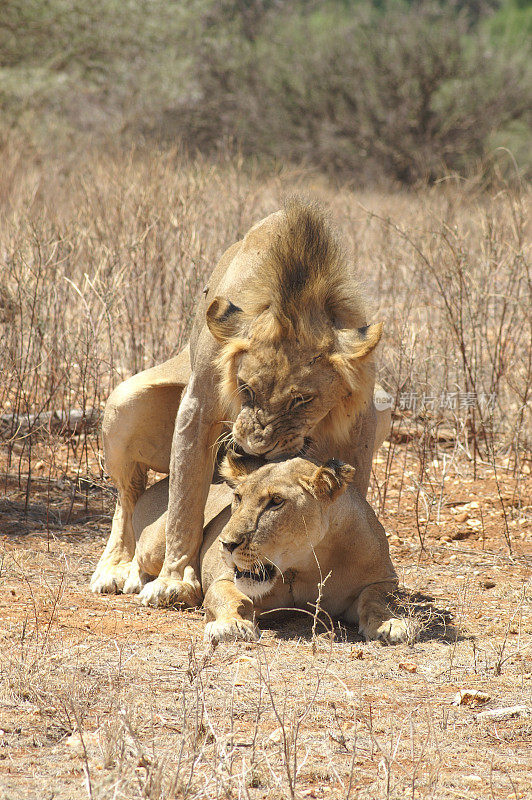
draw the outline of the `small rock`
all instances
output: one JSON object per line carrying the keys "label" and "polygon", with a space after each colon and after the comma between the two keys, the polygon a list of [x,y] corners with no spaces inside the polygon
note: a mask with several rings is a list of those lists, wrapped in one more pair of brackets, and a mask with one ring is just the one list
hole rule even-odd
{"label": "small rock", "polygon": [[479,690],[467,689],[461,689],[455,696],[452,702],[453,705],[458,706],[462,705],[475,706],[483,704],[490,700],[490,696],[485,692]]}
{"label": "small rock", "polygon": [[399,662],[398,667],[399,665],[399,668],[405,671],[410,673],[414,673],[417,672],[417,664],[416,664],[412,662]]}
{"label": "small rock", "polygon": [[462,523],[467,521],[469,518],[469,512],[465,511],[464,512],[457,514],[455,518],[458,523]]}
{"label": "small rock", "polygon": [[460,505],[454,506],[450,509],[452,514],[462,516],[465,512],[469,517],[469,511],[478,509],[480,504],[476,501],[470,501],[472,502],[462,503]]}
{"label": "small rock", "polygon": [[469,538],[472,535],[473,531],[471,530],[460,530],[455,532],[451,535],[452,539],[452,540],[459,541]]}
{"label": "small rock", "polygon": [[82,738],[79,732],[76,730],[65,740],[65,744],[72,749],[75,755],[82,757],[84,756],[86,750],[93,749],[97,747],[99,743],[99,738],[97,733],[93,732],[85,731]]}
{"label": "small rock", "polygon": [[486,589],[490,589],[495,587],[496,583],[492,580],[491,579],[487,579],[481,582],[481,586]]}
{"label": "small rock", "polygon": [[283,735],[282,728],[280,727],[276,729],[269,735],[268,739],[272,742],[273,742],[277,743],[282,741]]}

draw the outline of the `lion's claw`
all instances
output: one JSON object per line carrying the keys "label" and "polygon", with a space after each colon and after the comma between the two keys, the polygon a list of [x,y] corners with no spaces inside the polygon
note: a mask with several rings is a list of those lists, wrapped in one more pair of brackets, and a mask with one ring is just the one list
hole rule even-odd
{"label": "lion's claw", "polygon": [[117,594],[122,592],[125,583],[128,577],[132,561],[128,562],[111,563],[98,565],[90,580],[90,588],[93,593],[100,593]]}
{"label": "lion's claw", "polygon": [[389,644],[397,644],[408,640],[411,634],[411,630],[408,620],[403,618],[391,618],[382,623],[378,628],[376,632],[378,638]]}
{"label": "lion's claw", "polygon": [[139,600],[143,605],[161,607],[180,606],[189,607],[193,607],[201,605],[201,596],[193,585],[185,581],[173,579],[158,578],[145,585],[139,594]]}
{"label": "lion's claw", "polygon": [[226,642],[238,640],[251,641],[258,641],[259,635],[253,624],[244,620],[230,619],[232,620],[215,620],[208,623],[205,628],[204,641],[214,643]]}

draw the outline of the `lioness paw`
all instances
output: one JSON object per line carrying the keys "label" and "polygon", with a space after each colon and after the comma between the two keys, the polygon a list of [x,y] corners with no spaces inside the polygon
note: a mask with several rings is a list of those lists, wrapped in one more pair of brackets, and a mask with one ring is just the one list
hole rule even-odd
{"label": "lioness paw", "polygon": [[99,563],[91,578],[90,583],[90,588],[93,593],[107,593],[116,594],[122,591],[128,576],[132,561],[127,562],[111,563]]}
{"label": "lioness paw", "polygon": [[204,635],[204,641],[215,643],[226,642],[238,640],[251,641],[255,641],[259,638],[259,634],[252,623],[241,619],[234,619],[230,620],[217,620],[207,623]]}
{"label": "lioness paw", "polygon": [[201,605],[202,598],[199,588],[185,581],[174,579],[160,578],[160,577],[144,585],[139,594],[139,599],[143,605],[163,607],[176,606],[194,607]]}
{"label": "lioness paw", "polygon": [[376,630],[374,638],[380,639],[384,642],[390,644],[397,644],[408,640],[412,632],[411,627],[408,620],[403,618],[391,618],[381,623]]}

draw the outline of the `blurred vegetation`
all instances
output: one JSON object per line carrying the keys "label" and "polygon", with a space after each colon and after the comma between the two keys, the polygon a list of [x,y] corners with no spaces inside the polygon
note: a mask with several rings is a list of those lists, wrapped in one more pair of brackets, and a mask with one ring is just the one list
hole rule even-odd
{"label": "blurred vegetation", "polygon": [[406,184],[435,180],[447,174],[478,171],[497,147],[510,149],[523,174],[531,173],[532,62],[530,50],[532,27],[532,0],[456,2],[401,2],[397,0],[197,0],[92,0],[0,0],[0,109],[3,127],[15,127],[58,145],[86,134],[128,144],[150,140],[181,141],[204,152],[235,146],[246,156],[301,162],[366,181],[385,176]]}

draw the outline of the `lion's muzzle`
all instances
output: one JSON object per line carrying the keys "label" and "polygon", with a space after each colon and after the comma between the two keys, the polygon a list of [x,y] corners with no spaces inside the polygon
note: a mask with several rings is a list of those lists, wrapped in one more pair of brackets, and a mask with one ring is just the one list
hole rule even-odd
{"label": "lion's muzzle", "polygon": [[226,541],[221,539],[221,543],[223,550],[230,554],[244,541],[244,537],[242,537],[238,540],[231,540]]}
{"label": "lion's muzzle", "polygon": [[278,574],[276,567],[270,563],[266,563],[259,557],[249,551],[249,534],[241,534],[220,539],[222,557],[229,568],[233,570],[235,585],[250,598],[256,598],[270,591],[274,584]]}
{"label": "lion's muzzle", "polygon": [[277,419],[262,425],[259,417],[265,418],[258,408],[257,412],[245,406],[233,424],[233,436],[235,443],[247,453],[251,455],[263,456],[268,460],[272,460],[281,456],[286,457],[295,455],[304,450],[307,438],[301,430],[294,431],[291,425],[287,425]]}
{"label": "lion's muzzle", "polygon": [[233,435],[235,440],[243,449],[251,454],[258,455],[264,455],[274,449],[277,445],[278,437],[276,437],[273,425],[270,423],[262,425],[258,418],[258,415],[253,413],[251,409],[247,408],[243,408],[236,421],[233,427]]}

